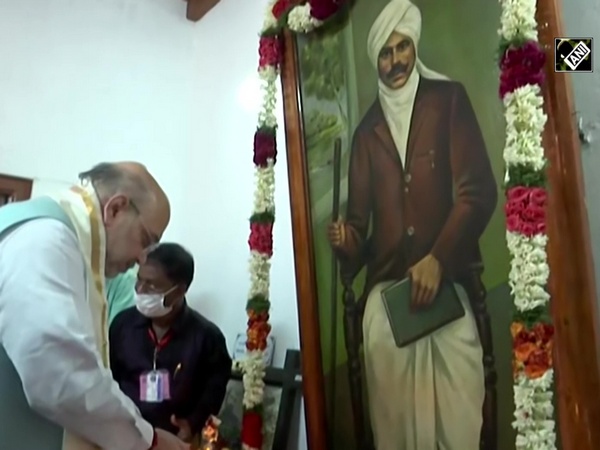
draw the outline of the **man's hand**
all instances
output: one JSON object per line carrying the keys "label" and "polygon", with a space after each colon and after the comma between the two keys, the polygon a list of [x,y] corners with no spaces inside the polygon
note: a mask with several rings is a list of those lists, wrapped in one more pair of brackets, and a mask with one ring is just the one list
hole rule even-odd
{"label": "man's hand", "polygon": [[412,282],[412,290],[411,295],[412,305],[417,308],[424,307],[430,305],[438,291],[441,280],[442,270],[441,265],[433,255],[429,254],[412,267],[410,268],[408,272]]}
{"label": "man's hand", "polygon": [[336,222],[331,223],[328,227],[328,238],[331,245],[333,249],[338,250],[342,249],[346,242],[346,229],[345,224],[340,217]]}
{"label": "man's hand", "polygon": [[156,429],[156,444],[153,448],[153,450],[190,450],[190,446],[177,437],[170,433],[164,430],[160,429]]}
{"label": "man's hand", "polygon": [[175,415],[171,415],[171,423],[179,429],[177,436],[185,442],[191,442],[193,437],[190,425],[188,421],[184,419],[178,419]]}

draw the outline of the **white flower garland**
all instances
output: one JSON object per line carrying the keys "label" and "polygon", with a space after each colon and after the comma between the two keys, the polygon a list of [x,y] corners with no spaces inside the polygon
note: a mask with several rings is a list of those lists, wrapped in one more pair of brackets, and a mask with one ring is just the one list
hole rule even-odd
{"label": "white flower garland", "polygon": [[[249,410],[261,405],[264,399],[264,379],[266,368],[263,350],[254,350],[246,353],[245,359],[234,362],[234,370],[241,372],[243,376],[243,406]],[[277,82],[279,75],[279,67],[270,65],[259,68],[258,73],[261,84],[262,98],[261,108],[258,115],[258,128],[277,129],[277,119],[275,114],[277,99]],[[270,159],[265,167],[255,166],[255,188],[252,215],[258,215],[266,213],[275,214],[275,182],[274,161]],[[270,271],[271,265],[270,256],[252,250],[249,263],[250,285],[248,298],[260,297],[268,299],[270,288]],[[264,19],[262,31],[277,28],[278,22],[271,12],[275,2],[270,2]],[[260,450],[243,443],[242,446],[243,450]]]}
{"label": "white flower garland", "polygon": [[295,6],[288,14],[288,26],[292,31],[300,33],[308,33],[321,26],[324,23],[311,16],[311,7],[309,3],[305,3],[307,4]]}
{"label": "white flower garland", "polygon": [[551,298],[545,288],[549,275],[546,250],[547,236],[539,235],[529,238],[515,233],[507,232],[507,245],[512,258],[509,276],[509,282],[517,310],[521,312],[532,310],[540,306],[546,306]]}
{"label": "white flower garland", "polygon": [[[261,405],[264,399],[264,388],[265,364],[263,351],[257,350],[248,352],[245,359],[234,363],[234,368],[243,373],[243,385],[244,389],[243,400],[244,407],[248,410]],[[279,69],[278,65],[263,65],[258,72],[263,95],[261,109],[258,115],[258,129],[277,129],[277,119],[275,114]],[[264,213],[275,214],[274,194],[275,184],[274,161],[270,159],[266,167],[255,167],[255,187],[253,207],[253,216],[259,216]],[[271,256],[252,251],[249,263],[250,282],[249,299],[259,297],[269,299]],[[321,21],[314,19],[311,15],[310,4],[293,7],[287,16],[287,25],[292,31],[307,33],[322,25]],[[268,3],[261,34],[278,29],[279,23],[272,10],[278,0],[273,0]],[[260,450],[251,447],[243,442],[243,450]]]}
{"label": "white flower garland", "polygon": [[[505,180],[509,181],[509,168],[518,166],[526,167],[533,172],[544,170],[546,161],[542,144],[542,135],[547,118],[543,108],[543,100],[541,89],[536,85],[526,85],[508,94],[504,98],[506,125],[506,140],[503,154],[507,170]],[[553,403],[553,370],[549,368],[541,378],[531,379],[521,372],[517,377],[514,386],[515,407],[513,427],[517,430],[516,450],[555,450],[556,440]],[[527,237],[517,233],[507,232],[506,238],[511,259],[509,282],[517,311],[524,313],[540,307],[547,307],[551,298],[546,289],[549,273],[546,249],[548,239],[546,235],[538,235]],[[537,41],[536,0],[500,0],[502,8],[500,35],[507,42]]]}
{"label": "white flower garland", "polygon": [[556,449],[556,435],[554,429],[555,424],[553,420],[554,408],[552,401],[553,371],[549,369],[542,377],[532,380],[523,375],[519,377],[514,387],[515,411],[515,420],[512,424],[517,431],[516,449],[547,450]]}
{"label": "white flower garland", "polygon": [[504,150],[504,158],[507,165],[528,165],[537,170],[542,170],[545,164],[544,151],[542,144],[542,135],[547,118],[543,110],[543,100],[539,85],[526,85],[506,95],[504,99],[506,126],[506,138]]}

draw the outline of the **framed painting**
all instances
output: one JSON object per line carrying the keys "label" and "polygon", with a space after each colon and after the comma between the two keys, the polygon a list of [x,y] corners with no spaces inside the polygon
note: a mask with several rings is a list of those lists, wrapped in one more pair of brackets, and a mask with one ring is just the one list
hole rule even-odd
{"label": "framed painting", "polygon": [[[401,15],[389,0],[356,0],[337,21],[308,35],[285,34],[282,76],[307,428],[309,448],[376,450],[466,449],[515,450],[511,322],[514,308],[508,283],[509,257],[506,245],[503,192],[505,127],[502,103],[498,99],[497,47],[501,5],[468,0],[446,3],[429,0],[416,0]],[[576,129],[568,77],[548,65],[544,95],[548,121],[544,135],[550,190],[548,226],[553,320],[556,325],[555,352],[558,390],[569,393],[556,399],[562,449],[593,449],[600,445],[600,432],[589,431],[600,417],[595,290]],[[382,294],[410,275],[417,304],[431,302],[427,287],[444,276],[464,310],[462,317],[439,329],[410,314],[411,328],[421,327],[428,337],[403,347],[388,312]],[[551,60],[554,36],[560,36],[557,3],[545,2],[539,9],[540,39]]]}

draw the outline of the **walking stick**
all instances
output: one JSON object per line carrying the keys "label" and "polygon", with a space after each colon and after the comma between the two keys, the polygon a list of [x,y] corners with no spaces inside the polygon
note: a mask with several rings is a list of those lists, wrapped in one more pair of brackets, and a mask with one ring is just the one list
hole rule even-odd
{"label": "walking stick", "polygon": [[[336,254],[332,250],[331,263],[331,294],[330,315],[331,319],[330,338],[330,343],[331,347],[330,354],[329,380],[329,420],[330,434],[329,432],[330,443],[329,448],[333,450],[335,431],[335,425],[336,377],[335,375],[337,367],[337,324],[338,320],[337,311],[338,293],[337,289],[338,275],[338,262]],[[341,161],[341,138],[337,138],[334,143],[333,162],[333,189],[332,222],[339,221],[340,207]]]}
{"label": "walking stick", "polygon": [[[343,290],[342,301],[344,308],[343,323],[345,347],[348,355],[348,374],[354,434],[357,449],[366,450],[370,449],[370,441],[367,435],[362,394],[362,375],[359,351],[362,338],[362,308],[357,302],[352,287],[354,276],[343,270],[339,270]],[[333,220],[337,221],[339,217],[340,190],[341,178],[340,172],[341,162],[341,140],[337,139],[334,146],[334,153],[333,164],[334,168],[333,187]],[[332,292],[331,317],[337,319],[337,277],[339,265],[337,258],[333,254],[332,259],[333,281]],[[335,418],[335,398],[333,394],[335,390],[335,377],[330,375],[330,391],[332,395],[330,399],[330,425],[332,432],[328,434],[332,440],[334,433],[333,425]],[[335,370],[337,343],[337,320],[332,320],[331,339],[333,357],[331,361],[330,373]],[[333,441],[330,441],[328,450],[334,450]]]}

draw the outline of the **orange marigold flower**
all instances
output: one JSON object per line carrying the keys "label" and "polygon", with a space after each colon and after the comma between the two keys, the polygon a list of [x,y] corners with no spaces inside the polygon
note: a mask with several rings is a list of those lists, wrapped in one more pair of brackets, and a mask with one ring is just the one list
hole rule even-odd
{"label": "orange marigold flower", "polygon": [[512,322],[511,327],[511,334],[513,338],[514,339],[519,333],[525,329],[524,324],[520,322]]}
{"label": "orange marigold flower", "polygon": [[529,359],[525,365],[525,373],[529,379],[535,379],[540,377],[544,375],[550,368],[552,364],[552,357],[550,353],[544,349],[538,349],[530,355]]}

